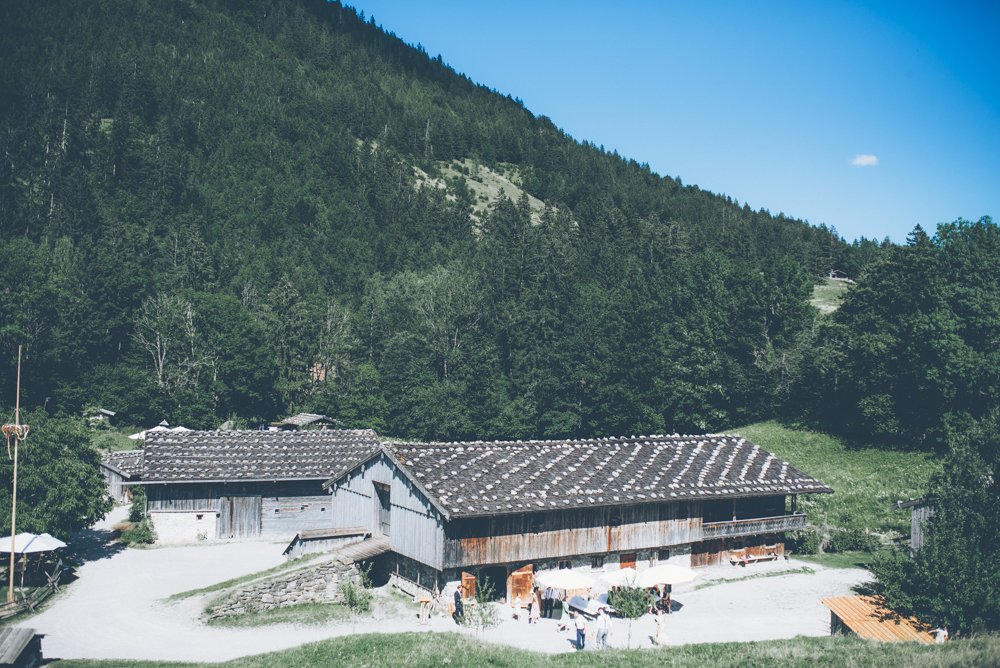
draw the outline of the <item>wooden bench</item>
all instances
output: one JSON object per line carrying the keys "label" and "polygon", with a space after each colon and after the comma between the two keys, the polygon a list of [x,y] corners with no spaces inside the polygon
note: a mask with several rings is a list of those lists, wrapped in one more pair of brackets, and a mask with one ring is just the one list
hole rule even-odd
{"label": "wooden bench", "polygon": [[775,550],[766,554],[750,554],[744,551],[740,550],[738,551],[730,551],[730,558],[729,560],[732,565],[746,565],[753,563],[764,561],[771,561],[776,560],[780,557]]}

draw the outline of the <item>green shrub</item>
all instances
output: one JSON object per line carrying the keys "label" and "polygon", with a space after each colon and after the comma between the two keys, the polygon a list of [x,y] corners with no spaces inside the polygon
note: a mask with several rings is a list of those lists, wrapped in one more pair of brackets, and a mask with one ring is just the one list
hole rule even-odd
{"label": "green shrub", "polygon": [[786,545],[788,549],[797,554],[809,555],[818,554],[822,541],[819,533],[816,529],[808,528],[803,530],[790,533],[786,538]]}
{"label": "green shrub", "polygon": [[140,486],[133,487],[131,506],[129,510],[129,522],[138,523],[146,518],[146,513],[147,501],[144,489]]}
{"label": "green shrub", "polygon": [[465,606],[461,624],[480,630],[496,627],[500,622],[500,612],[498,607],[493,601],[495,594],[495,588],[489,577],[483,576],[477,580],[475,597],[476,601],[476,606]]}
{"label": "green shrub", "polygon": [[620,614],[629,619],[637,618],[647,613],[652,602],[652,597],[647,589],[639,587],[622,587],[615,591],[613,597],[609,602]]}
{"label": "green shrub", "polygon": [[830,552],[844,552],[851,551],[874,552],[882,545],[877,536],[872,535],[860,529],[842,529],[832,533],[828,544],[826,550]]}
{"label": "green shrub", "polygon": [[351,580],[347,580],[341,584],[342,604],[347,607],[353,612],[358,613],[366,613],[370,612],[372,608],[373,594],[371,590],[366,588],[362,583]]}
{"label": "green shrub", "polygon": [[123,531],[119,539],[122,542],[130,545],[139,544],[150,544],[154,542],[156,538],[155,532],[150,519],[144,519],[135,523],[127,529]]}

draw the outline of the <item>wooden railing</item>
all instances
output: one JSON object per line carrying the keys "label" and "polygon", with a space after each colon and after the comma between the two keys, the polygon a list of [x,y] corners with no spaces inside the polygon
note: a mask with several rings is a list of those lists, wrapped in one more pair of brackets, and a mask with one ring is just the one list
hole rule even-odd
{"label": "wooden railing", "polygon": [[806,516],[800,512],[796,514],[772,517],[747,519],[725,522],[702,523],[703,540],[760,534],[775,533],[800,529],[804,528]]}

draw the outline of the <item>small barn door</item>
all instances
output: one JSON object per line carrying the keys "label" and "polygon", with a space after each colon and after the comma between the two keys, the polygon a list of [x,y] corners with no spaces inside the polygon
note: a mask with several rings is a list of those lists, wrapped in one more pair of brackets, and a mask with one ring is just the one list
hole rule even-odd
{"label": "small barn door", "polygon": [[512,572],[508,579],[508,601],[512,602],[519,596],[525,605],[528,603],[532,592],[533,578],[533,566],[529,564]]}
{"label": "small barn door", "polygon": [[390,491],[389,485],[383,483],[375,482],[374,485],[378,502],[377,510],[378,516],[378,525],[381,532],[384,536],[390,536],[390,518],[391,514]]}
{"label": "small barn door", "polygon": [[629,553],[622,553],[620,556],[620,568],[630,568],[635,569],[637,560],[637,553],[633,552]]}
{"label": "small barn door", "polygon": [[462,595],[464,599],[471,599],[475,597],[476,591],[476,577],[473,573],[463,572],[461,574],[461,579]]}
{"label": "small barn door", "polygon": [[217,522],[217,538],[242,538],[259,536],[261,532],[262,497],[258,495],[229,495],[220,497],[220,510]]}

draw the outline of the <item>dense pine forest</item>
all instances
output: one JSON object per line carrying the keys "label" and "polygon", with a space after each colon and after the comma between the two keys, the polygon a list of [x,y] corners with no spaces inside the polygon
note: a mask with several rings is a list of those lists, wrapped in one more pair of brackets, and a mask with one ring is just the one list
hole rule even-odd
{"label": "dense pine forest", "polygon": [[[483,88],[337,3],[287,1],[246,3],[188,2],[3,3],[2,14],[0,217],[3,241],[2,347],[4,377],[9,377],[16,343],[27,344],[26,398],[29,404],[72,413],[94,403],[113,408],[130,424],[169,421],[208,428],[231,416],[251,422],[304,408],[398,435],[445,438],[542,436],[705,430],[772,413],[783,401],[814,314],[806,302],[815,277],[864,256],[827,229],[742,206],[570,137],[514,100]],[[508,174],[521,193],[503,193],[479,216],[471,215],[478,199],[462,178],[448,178],[443,169],[457,159],[463,172],[491,169]]]}

